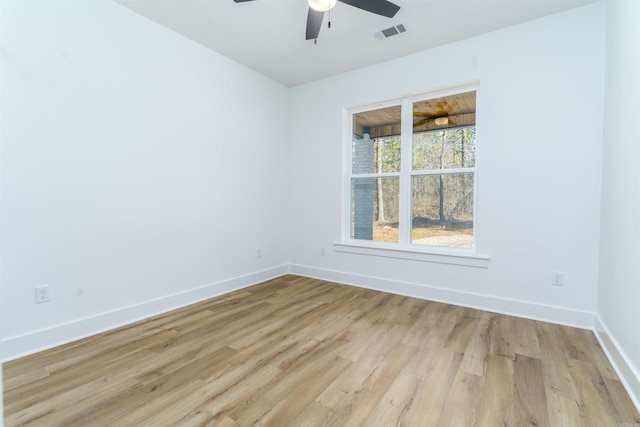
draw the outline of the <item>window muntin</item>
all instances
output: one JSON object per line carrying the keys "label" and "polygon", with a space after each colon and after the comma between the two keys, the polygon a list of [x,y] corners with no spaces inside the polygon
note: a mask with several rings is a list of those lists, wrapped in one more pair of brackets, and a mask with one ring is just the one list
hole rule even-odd
{"label": "window muntin", "polygon": [[476,165],[475,87],[465,91],[444,93],[439,96],[403,99],[394,105],[351,113],[351,142],[349,184],[349,239],[393,243],[418,247],[436,247],[473,250],[475,233]]}

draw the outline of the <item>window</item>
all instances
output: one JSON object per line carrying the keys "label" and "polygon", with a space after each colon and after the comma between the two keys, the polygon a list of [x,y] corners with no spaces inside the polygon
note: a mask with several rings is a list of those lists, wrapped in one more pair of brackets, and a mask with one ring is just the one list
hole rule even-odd
{"label": "window", "polygon": [[476,189],[476,86],[468,86],[456,90],[398,100],[374,107],[366,107],[348,111],[350,148],[345,154],[349,157],[345,185],[348,190],[348,203],[345,198],[344,244],[364,243],[370,248],[380,247],[387,248],[401,247],[408,251],[425,252],[440,250],[472,254],[474,249]]}

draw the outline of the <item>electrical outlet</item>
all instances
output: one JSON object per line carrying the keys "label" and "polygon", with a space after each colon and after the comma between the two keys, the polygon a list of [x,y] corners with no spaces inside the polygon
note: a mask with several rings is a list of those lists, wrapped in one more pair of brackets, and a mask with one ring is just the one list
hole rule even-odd
{"label": "electrical outlet", "polygon": [[326,254],[326,252],[325,247],[321,247],[320,250],[320,254],[321,256],[325,256]]}
{"label": "electrical outlet", "polygon": [[563,286],[564,282],[564,274],[561,272],[552,272],[552,276],[551,281],[552,285],[557,286]]}
{"label": "electrical outlet", "polygon": [[257,248],[256,251],[256,256],[257,258],[261,258],[262,256],[262,248]]}
{"label": "electrical outlet", "polygon": [[50,299],[50,286],[48,285],[42,285],[44,286],[39,286],[35,288],[35,302],[37,303],[41,303],[48,302]]}

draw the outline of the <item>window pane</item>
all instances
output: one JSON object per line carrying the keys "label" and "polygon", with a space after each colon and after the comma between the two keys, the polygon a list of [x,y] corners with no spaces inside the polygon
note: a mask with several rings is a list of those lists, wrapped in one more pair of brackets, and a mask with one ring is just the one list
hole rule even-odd
{"label": "window pane", "polygon": [[400,131],[401,109],[400,105],[391,107],[354,114],[353,119],[352,162],[352,170],[354,174],[400,172]]}
{"label": "window pane", "polygon": [[413,138],[412,156],[413,162],[413,170],[438,170],[456,168],[475,167],[475,148],[476,144],[475,131],[475,126],[468,126],[441,130],[418,133],[414,133]]}
{"label": "window pane", "polygon": [[398,234],[399,204],[399,177],[386,177],[384,178],[352,178],[351,183],[351,238],[356,239],[395,242],[399,240]]}
{"label": "window pane", "polygon": [[475,125],[476,99],[476,91],[472,91],[441,97],[428,99],[413,103],[413,132],[417,133],[431,130],[471,125]]}
{"label": "window pane", "polygon": [[412,243],[422,245],[462,248],[473,248],[473,240],[474,173],[461,173],[459,174],[444,174],[420,176],[414,176],[412,182]]}

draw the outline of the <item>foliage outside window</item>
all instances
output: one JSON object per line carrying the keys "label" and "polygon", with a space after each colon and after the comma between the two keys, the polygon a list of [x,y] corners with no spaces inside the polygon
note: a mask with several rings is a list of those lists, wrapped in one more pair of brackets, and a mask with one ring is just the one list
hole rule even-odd
{"label": "foliage outside window", "polygon": [[438,247],[471,249],[474,245],[474,221],[476,160],[475,89],[431,98],[404,99],[385,107],[351,113],[351,142],[349,180],[349,239]]}

